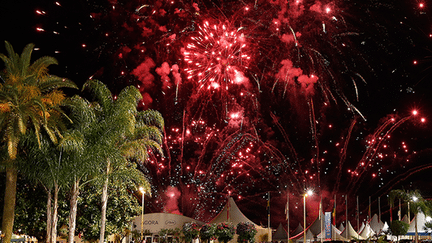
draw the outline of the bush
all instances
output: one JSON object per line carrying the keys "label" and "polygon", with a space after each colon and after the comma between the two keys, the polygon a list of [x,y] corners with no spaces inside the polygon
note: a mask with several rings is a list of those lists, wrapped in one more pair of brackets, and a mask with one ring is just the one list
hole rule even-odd
{"label": "bush", "polygon": [[390,226],[390,230],[392,234],[397,236],[399,241],[399,236],[401,235],[405,235],[407,232],[409,228],[409,224],[405,222],[397,220],[393,220]]}
{"label": "bush", "polygon": [[270,234],[267,233],[259,235],[260,242],[268,242],[269,240],[269,235]]}
{"label": "bush", "polygon": [[216,235],[219,242],[223,242],[225,243],[233,239],[235,233],[235,229],[233,225],[231,224],[223,223],[219,223],[217,226],[216,231]]}
{"label": "bush", "polygon": [[215,240],[217,239],[216,235],[216,231],[217,225],[215,224],[206,224],[202,226],[200,230],[200,237],[202,241],[206,241]]}
{"label": "bush", "polygon": [[247,223],[249,222],[243,223],[242,222],[238,224],[236,228],[236,233],[238,236],[237,240],[239,243],[246,242],[254,242],[257,231],[252,223]]}
{"label": "bush", "polygon": [[185,223],[183,226],[183,233],[185,237],[185,241],[187,242],[191,242],[194,239],[198,237],[199,233],[199,229],[198,225],[194,222],[189,222],[191,223]]}

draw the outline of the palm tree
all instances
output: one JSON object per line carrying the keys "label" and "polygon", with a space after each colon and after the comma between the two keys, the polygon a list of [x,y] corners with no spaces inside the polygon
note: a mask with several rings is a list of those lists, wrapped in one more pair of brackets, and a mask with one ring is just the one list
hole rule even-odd
{"label": "palm tree", "polygon": [[419,191],[418,190],[410,191],[396,189],[391,191],[390,191],[389,195],[390,205],[393,205],[395,199],[398,198],[402,199],[403,201],[407,203],[408,207],[408,212],[412,212],[415,216],[415,242],[417,243],[418,241],[417,215],[419,212],[423,212],[427,216],[430,212],[429,207],[428,207],[426,202],[422,197]]}
{"label": "palm tree", "polygon": [[[117,98],[113,100],[113,95],[105,85],[97,80],[89,80],[83,85],[83,90],[89,90],[97,102],[99,107],[98,117],[104,118],[98,122],[100,130],[98,132],[99,140],[103,140],[106,147],[103,151],[105,158],[101,163],[104,173],[104,179],[101,202],[102,200],[100,231],[100,242],[104,242],[105,235],[106,211],[107,209],[109,178],[117,174],[122,173],[124,166],[130,160],[144,162],[149,158],[148,151],[152,150],[163,154],[161,146],[163,137],[162,133],[164,122],[162,117],[159,112],[151,110],[140,112],[137,111],[137,103],[142,97],[138,90],[132,86],[127,87],[122,90]],[[142,185],[146,187],[146,191],[151,191],[148,182]]]}
{"label": "palm tree", "polygon": [[62,159],[66,166],[65,170],[69,173],[64,177],[69,187],[70,200],[68,242],[73,243],[75,234],[78,199],[80,187],[89,182],[98,172],[95,164],[98,160],[103,147],[98,150],[97,138],[94,137],[94,130],[98,128],[96,110],[99,109],[91,104],[91,103],[79,96],[75,96],[68,100],[70,101],[67,105],[71,108],[70,117],[73,123],[69,129],[65,133],[59,144],[59,148],[62,153]]}
{"label": "palm tree", "polygon": [[25,158],[26,163],[20,163],[19,170],[27,177],[31,180],[42,185],[48,193],[47,202],[47,225],[46,242],[49,243],[56,242],[57,233],[58,211],[58,196],[61,188],[65,187],[66,183],[65,179],[64,179],[69,172],[67,167],[66,167],[62,158],[62,151],[54,144],[50,140],[44,133],[40,138],[41,144],[40,149],[39,147],[34,134],[29,134],[22,139],[25,144]]}
{"label": "palm tree", "polygon": [[34,45],[29,43],[23,50],[21,55],[15,53],[10,43],[5,42],[6,48],[8,55],[0,54],[0,58],[5,64],[5,69],[0,78],[4,82],[0,84],[0,130],[2,141],[2,146],[7,146],[8,158],[4,161],[6,173],[6,181],[2,227],[3,231],[5,235],[4,242],[9,243],[11,239],[13,226],[16,195],[16,183],[18,171],[15,160],[19,151],[19,143],[22,136],[30,129],[35,133],[39,146],[42,129],[54,143],[62,136],[57,122],[63,113],[59,107],[65,98],[64,94],[59,88],[69,87],[70,88],[77,88],[75,84],[69,80],[48,74],[48,67],[58,62],[52,57],[41,57],[31,64],[31,55]]}

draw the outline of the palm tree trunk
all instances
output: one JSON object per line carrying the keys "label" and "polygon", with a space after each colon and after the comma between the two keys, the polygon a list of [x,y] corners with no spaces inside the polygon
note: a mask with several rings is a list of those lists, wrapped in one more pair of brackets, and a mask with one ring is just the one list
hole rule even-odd
{"label": "palm tree trunk", "polygon": [[71,192],[70,204],[69,223],[68,243],[74,243],[75,230],[76,226],[77,205],[77,201],[79,193],[79,180],[75,180]]}
{"label": "palm tree trunk", "polygon": [[100,237],[99,242],[102,243],[104,242],[105,233],[106,215],[107,205],[108,195],[107,190],[108,192],[109,175],[110,169],[110,162],[108,159],[107,166],[107,172],[106,176],[107,176],[103,186],[102,199],[101,217],[100,230]]}
{"label": "palm tree trunk", "polygon": [[12,166],[8,166],[6,169],[6,182],[5,187],[4,206],[3,210],[2,229],[2,234],[4,234],[3,243],[10,243],[12,235],[14,219],[14,212],[16,199],[16,195],[17,177],[18,172],[16,168]]}
{"label": "palm tree trunk", "polygon": [[51,243],[56,243],[57,237],[57,231],[58,213],[58,196],[59,188],[57,182],[55,182],[54,191],[54,195],[53,210],[52,214],[51,239]]}
{"label": "palm tree trunk", "polygon": [[52,225],[52,196],[51,189],[47,189],[47,194],[48,192],[47,198],[47,220],[46,237],[46,243],[51,243]]}

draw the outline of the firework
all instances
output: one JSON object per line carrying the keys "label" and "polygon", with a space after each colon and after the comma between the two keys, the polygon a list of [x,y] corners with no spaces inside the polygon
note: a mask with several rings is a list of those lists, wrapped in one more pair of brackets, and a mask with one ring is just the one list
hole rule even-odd
{"label": "firework", "polygon": [[186,44],[186,48],[183,52],[184,60],[187,64],[189,68],[185,69],[187,75],[187,79],[196,79],[198,84],[198,89],[223,89],[228,90],[230,85],[240,85],[249,82],[243,73],[248,70],[251,57],[246,50],[250,49],[250,44],[241,27],[237,29],[225,24],[211,24],[206,20],[203,25],[198,25],[198,29],[197,34],[190,37],[190,42]]}
{"label": "firework", "polygon": [[[147,205],[151,211],[177,211],[200,220],[207,220],[217,214],[229,196],[235,197],[241,204],[248,204],[246,211],[256,223],[264,218],[265,204],[263,196],[268,191],[295,196],[301,195],[305,188],[312,187],[327,200],[327,210],[334,195],[349,194],[349,198],[364,188],[372,188],[366,181],[373,181],[373,188],[378,192],[393,174],[400,173],[414,149],[402,137],[412,137],[404,129],[419,116],[405,116],[389,115],[380,122],[366,121],[367,117],[384,116],[391,111],[390,101],[380,102],[384,107],[377,107],[376,100],[367,101],[376,91],[380,96],[384,86],[392,95],[404,89],[391,86],[399,77],[382,77],[380,73],[404,73],[399,66],[388,70],[383,67],[392,59],[392,64],[400,59],[389,54],[398,51],[402,52],[411,42],[409,35],[399,33],[394,37],[382,26],[386,21],[383,16],[393,16],[394,2],[372,1],[230,1],[117,1],[89,1],[90,12],[66,25],[63,14],[69,10],[75,15],[74,8],[62,2],[51,2],[53,11],[44,6],[38,6],[35,11],[38,20],[33,29],[40,36],[45,35],[56,40],[73,39],[73,44],[60,48],[57,54],[79,50],[85,57],[87,69],[75,68],[83,78],[94,77],[104,81],[115,91],[126,85],[136,85],[144,96],[138,106],[143,109],[150,107],[161,111],[166,121],[164,148],[166,157],[154,155],[146,166],[141,168],[151,181],[153,198]],[[418,1],[418,11],[425,12],[427,5]],[[173,190],[178,208],[171,204],[170,195]],[[397,25],[398,30],[406,27]]]}

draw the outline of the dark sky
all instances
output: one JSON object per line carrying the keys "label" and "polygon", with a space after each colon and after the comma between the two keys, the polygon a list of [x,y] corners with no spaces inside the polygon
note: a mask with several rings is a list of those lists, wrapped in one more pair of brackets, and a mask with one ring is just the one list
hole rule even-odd
{"label": "dark sky", "polygon": [[[169,199],[164,194],[170,186],[178,188],[180,193],[179,208],[185,215],[201,219],[216,214],[228,195],[234,195],[241,208],[257,223],[265,221],[265,213],[250,210],[265,207],[265,191],[275,193],[274,210],[282,210],[287,191],[296,199],[303,187],[314,186],[326,199],[324,209],[329,211],[334,193],[340,198],[349,189],[333,190],[338,177],[342,186],[354,182],[358,189],[349,196],[362,195],[363,210],[368,196],[385,196],[389,188],[388,183],[394,183],[396,188],[421,189],[427,197],[432,197],[427,169],[405,176],[407,170],[429,165],[430,153],[420,152],[430,148],[432,132],[428,124],[432,117],[431,80],[431,36],[430,5],[420,7],[421,1],[322,1],[289,1],[288,5],[279,1],[212,1],[124,1],[119,0],[83,1],[2,1],[0,8],[0,41],[10,41],[18,53],[28,43],[35,43],[34,58],[49,55],[58,58],[59,65],[50,69],[52,73],[71,79],[80,85],[89,77],[98,78],[108,85],[115,95],[126,85],[138,86],[145,97],[139,107],[156,109],[163,113],[166,123],[165,161],[157,157],[144,171],[153,183],[154,197],[147,205],[150,211],[170,211],[163,204]],[[247,65],[232,64],[250,81],[247,85],[230,85],[229,91],[205,91],[198,89],[199,85],[187,80],[186,68],[190,68],[184,59],[183,50],[205,20],[214,21],[220,30],[224,24],[246,37],[247,47],[244,52],[253,58]],[[387,144],[392,150],[389,157],[382,160],[373,157],[370,168],[356,181],[346,172],[356,168],[361,162],[371,134],[389,117],[408,117],[414,108],[429,122],[421,123],[414,118],[396,128]],[[309,78],[315,73],[320,79],[311,93],[302,86],[300,76]],[[285,86],[282,81],[283,60],[290,60],[293,64],[285,74],[294,75],[292,84]],[[158,70],[165,62],[171,67],[166,84]],[[249,148],[252,157],[240,158],[239,153],[245,153],[249,142],[260,149]],[[174,64],[179,66],[182,83],[176,86]],[[339,147],[348,139],[349,145],[344,158]],[[226,117],[236,111],[241,113],[241,121]],[[231,79],[229,71],[223,69],[224,75],[219,84]],[[357,122],[348,138],[349,127],[354,116]],[[320,164],[308,164],[319,158],[327,159]],[[401,155],[403,143],[408,144],[409,150]],[[235,169],[235,163],[244,164],[246,169]],[[201,63],[212,66],[211,56]],[[298,44],[283,38],[293,38],[295,32]],[[282,216],[273,218],[272,225],[282,220]],[[208,44],[196,52],[203,52],[212,45]],[[229,177],[230,172],[238,173],[238,177]],[[0,44],[0,52],[5,53],[4,46]],[[414,162],[402,164],[407,158]],[[302,74],[291,74],[301,69]]]}

